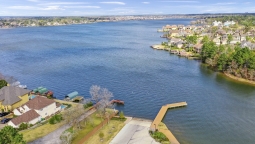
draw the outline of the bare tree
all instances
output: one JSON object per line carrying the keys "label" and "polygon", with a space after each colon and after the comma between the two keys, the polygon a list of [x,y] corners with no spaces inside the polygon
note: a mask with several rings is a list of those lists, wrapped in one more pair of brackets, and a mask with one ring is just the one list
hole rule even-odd
{"label": "bare tree", "polygon": [[72,140],[74,136],[74,133],[68,132],[69,131],[64,131],[60,137],[60,139],[62,142],[62,144],[71,144]]}
{"label": "bare tree", "polygon": [[79,117],[85,112],[82,104],[78,104],[77,106],[73,107],[70,108],[65,111],[65,113],[64,118],[69,125],[71,125],[75,126],[79,125],[80,128],[80,123],[79,123],[81,118]]}
{"label": "bare tree", "polygon": [[92,100],[94,100],[96,103],[96,107],[97,105],[97,104],[99,101],[101,97],[100,94],[100,88],[101,90],[100,86],[94,85],[92,85],[90,89],[90,93]]}

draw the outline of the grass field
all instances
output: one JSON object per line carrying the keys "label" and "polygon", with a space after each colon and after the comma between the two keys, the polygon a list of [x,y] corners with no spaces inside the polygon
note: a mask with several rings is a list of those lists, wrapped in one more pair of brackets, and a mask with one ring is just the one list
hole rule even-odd
{"label": "grass field", "polygon": [[[66,121],[62,121],[62,122],[52,125],[48,123],[42,125],[35,128],[31,129],[24,130],[18,133],[24,134],[23,135],[23,136],[26,142],[30,142],[42,137],[56,130],[65,124],[66,124]],[[72,105],[72,107],[70,109],[77,107],[79,104],[71,102],[68,102],[60,100],[54,100],[61,103],[68,103]],[[64,116],[66,111],[65,110],[61,112]],[[84,111],[86,111],[90,108],[88,108]]]}
{"label": "grass field", "polygon": [[65,124],[63,120],[62,122],[54,125],[52,125],[48,123],[45,124],[41,126],[37,127],[33,129],[30,129],[19,132],[19,133],[23,134],[24,139],[26,142],[30,142],[37,139],[42,137],[54,131],[60,127]]}
{"label": "grass field", "polygon": [[[86,142],[83,144],[98,144],[96,143],[105,144],[109,144],[111,141],[118,133],[124,126],[124,121],[114,120],[110,120],[109,124],[105,126],[100,130]],[[104,134],[103,141],[100,140],[99,133],[101,133],[102,132]]]}
{"label": "grass field", "polygon": [[101,118],[96,115],[98,115],[97,113],[93,113],[90,117],[91,117],[91,121],[93,121],[93,125],[92,126],[91,122],[87,122],[85,125],[85,122],[82,122],[82,128],[83,129],[79,130],[78,131],[72,142],[73,144],[77,144],[83,137],[91,131],[103,121],[103,119],[101,119]]}

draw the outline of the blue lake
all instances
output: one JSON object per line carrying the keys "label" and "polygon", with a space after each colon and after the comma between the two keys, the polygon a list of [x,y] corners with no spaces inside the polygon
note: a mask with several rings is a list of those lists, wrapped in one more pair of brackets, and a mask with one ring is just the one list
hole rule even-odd
{"label": "blue lake", "polygon": [[73,91],[77,91],[86,97],[90,97],[89,92],[90,85],[98,85],[109,89],[114,95],[115,99],[120,99],[125,101],[125,106],[118,106],[117,109],[124,111],[125,115],[150,119],[154,119],[161,106],[165,104],[184,101],[188,103],[188,107],[169,110],[163,121],[182,144],[255,144],[255,87],[250,85],[236,82],[210,70],[201,65],[200,62],[172,55],[165,51],[158,51],[150,48],[151,45],[159,43],[166,40],[160,38],[161,33],[155,32],[164,25],[169,24],[182,24],[186,25],[190,23],[189,19],[178,20],[174,19],[171,20],[158,20],[132,21],[101,23],[82,25],[74,25],[54,27],[39,27],[8,29],[0,30],[0,72],[6,75],[14,76],[23,84],[27,84],[29,89],[33,89],[40,86],[44,86],[53,91],[55,96],[60,99],[63,99],[65,95]]}

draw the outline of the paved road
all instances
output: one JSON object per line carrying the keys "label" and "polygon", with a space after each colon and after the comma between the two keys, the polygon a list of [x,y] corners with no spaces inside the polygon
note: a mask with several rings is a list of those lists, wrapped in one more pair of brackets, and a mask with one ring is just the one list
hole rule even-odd
{"label": "paved road", "polygon": [[[67,129],[70,128],[70,125],[67,124],[63,126],[52,132],[45,136],[30,143],[28,144],[61,144],[61,140],[60,139],[61,134]],[[95,109],[89,111],[88,112],[81,116],[79,120],[81,121],[82,120],[90,115],[96,111]]]}
{"label": "paved road", "polygon": [[149,131],[151,123],[151,122],[146,120],[140,119],[133,119],[127,123],[115,137],[110,143],[111,144],[161,144],[157,142],[150,136]]}

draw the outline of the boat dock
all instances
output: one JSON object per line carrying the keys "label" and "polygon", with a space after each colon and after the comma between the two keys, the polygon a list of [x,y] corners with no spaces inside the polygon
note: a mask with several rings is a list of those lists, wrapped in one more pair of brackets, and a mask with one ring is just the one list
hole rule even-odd
{"label": "boat dock", "polygon": [[116,103],[119,104],[123,104],[124,106],[124,101],[120,100],[113,100],[115,99],[111,100],[110,104],[111,103],[112,104]]}
{"label": "boat dock", "polygon": [[174,108],[183,107],[187,106],[187,103],[185,102],[181,102],[179,103],[169,104],[162,106],[156,117],[152,123],[150,127],[151,129],[156,130],[157,128],[160,132],[164,133],[171,143],[172,144],[181,144],[178,141],[171,132],[172,131],[168,130],[158,129],[158,127],[158,126],[164,117],[168,109]]}

